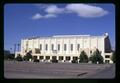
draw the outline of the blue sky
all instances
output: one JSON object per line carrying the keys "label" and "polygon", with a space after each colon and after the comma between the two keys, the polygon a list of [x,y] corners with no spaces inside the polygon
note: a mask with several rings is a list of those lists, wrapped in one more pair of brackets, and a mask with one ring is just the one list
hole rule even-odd
{"label": "blue sky", "polygon": [[9,50],[10,50],[10,48],[14,49],[14,44],[22,42],[21,41],[21,39],[29,37],[38,36],[43,36],[62,35],[79,35],[77,34],[84,35],[102,35],[106,32],[108,33],[110,38],[111,44],[114,49],[115,45],[115,6],[112,4],[5,4],[4,7],[4,49]]}

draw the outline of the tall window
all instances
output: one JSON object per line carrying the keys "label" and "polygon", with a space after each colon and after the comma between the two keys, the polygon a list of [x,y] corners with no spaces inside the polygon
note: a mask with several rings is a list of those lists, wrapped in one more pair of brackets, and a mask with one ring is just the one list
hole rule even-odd
{"label": "tall window", "polygon": [[67,50],[66,45],[65,43],[64,45],[64,51],[66,51]]}
{"label": "tall window", "polygon": [[91,53],[92,53],[91,49],[90,52]]}
{"label": "tall window", "polygon": [[46,52],[48,49],[48,44],[46,44],[45,46]]}
{"label": "tall window", "polygon": [[77,49],[79,52],[80,46],[80,44],[77,44]]}
{"label": "tall window", "polygon": [[71,44],[71,51],[73,51],[73,44]]}
{"label": "tall window", "polygon": [[54,44],[52,44],[52,50],[54,50]]}
{"label": "tall window", "polygon": [[42,44],[40,44],[40,50],[42,50]]}
{"label": "tall window", "polygon": [[109,63],[111,61],[109,60],[105,60],[105,63]]}
{"label": "tall window", "polygon": [[60,50],[60,44],[58,44],[58,50]]}
{"label": "tall window", "polygon": [[26,43],[26,48],[28,45],[28,43]]}
{"label": "tall window", "polygon": [[59,60],[63,60],[63,56],[59,56]]}

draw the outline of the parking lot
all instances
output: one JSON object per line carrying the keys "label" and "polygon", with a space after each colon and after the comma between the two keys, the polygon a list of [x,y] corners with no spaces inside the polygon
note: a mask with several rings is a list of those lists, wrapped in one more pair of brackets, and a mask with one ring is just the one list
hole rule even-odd
{"label": "parking lot", "polygon": [[82,64],[68,63],[42,63],[26,62],[8,61],[4,61],[4,77],[7,79],[85,79],[83,78],[88,79],[86,78],[91,79],[106,79],[110,78],[110,79],[115,77],[115,64],[88,64],[90,63],[86,64]]}

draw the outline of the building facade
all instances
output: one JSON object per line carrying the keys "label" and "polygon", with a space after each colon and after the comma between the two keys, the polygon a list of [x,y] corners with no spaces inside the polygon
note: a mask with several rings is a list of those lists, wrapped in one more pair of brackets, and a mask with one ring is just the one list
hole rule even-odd
{"label": "building facade", "polygon": [[92,56],[92,54],[96,49],[96,48],[100,51],[102,56],[103,56],[105,64],[106,63],[112,63],[111,59],[110,58],[112,54],[111,46],[109,38],[108,33],[103,34],[105,35],[99,36],[82,35],[58,35],[50,37],[38,37],[23,39],[21,41],[21,49],[20,53],[23,57],[27,52],[31,51],[32,52],[32,56],[34,56],[42,62],[42,61],[46,61],[50,62],[53,58],[57,60],[59,61],[57,62],[70,62],[74,59],[78,60],[79,57],[81,52],[82,51],[84,50],[87,54],[89,58],[91,54]]}

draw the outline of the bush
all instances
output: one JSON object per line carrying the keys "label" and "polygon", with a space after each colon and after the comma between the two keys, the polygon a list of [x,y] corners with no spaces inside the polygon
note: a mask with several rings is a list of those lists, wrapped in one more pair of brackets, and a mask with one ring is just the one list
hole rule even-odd
{"label": "bush", "polygon": [[83,50],[80,55],[80,58],[79,63],[88,63],[88,56],[87,55]]}
{"label": "bush", "polygon": [[90,58],[88,59],[93,62],[91,63],[97,64],[98,61],[99,64],[103,64],[103,56],[102,58],[101,54],[97,48],[95,52],[94,50],[93,56],[92,54]]}
{"label": "bush", "polygon": [[23,58],[23,60],[28,61],[30,60],[28,59],[32,59],[31,51],[30,51],[27,53],[26,54]]}

